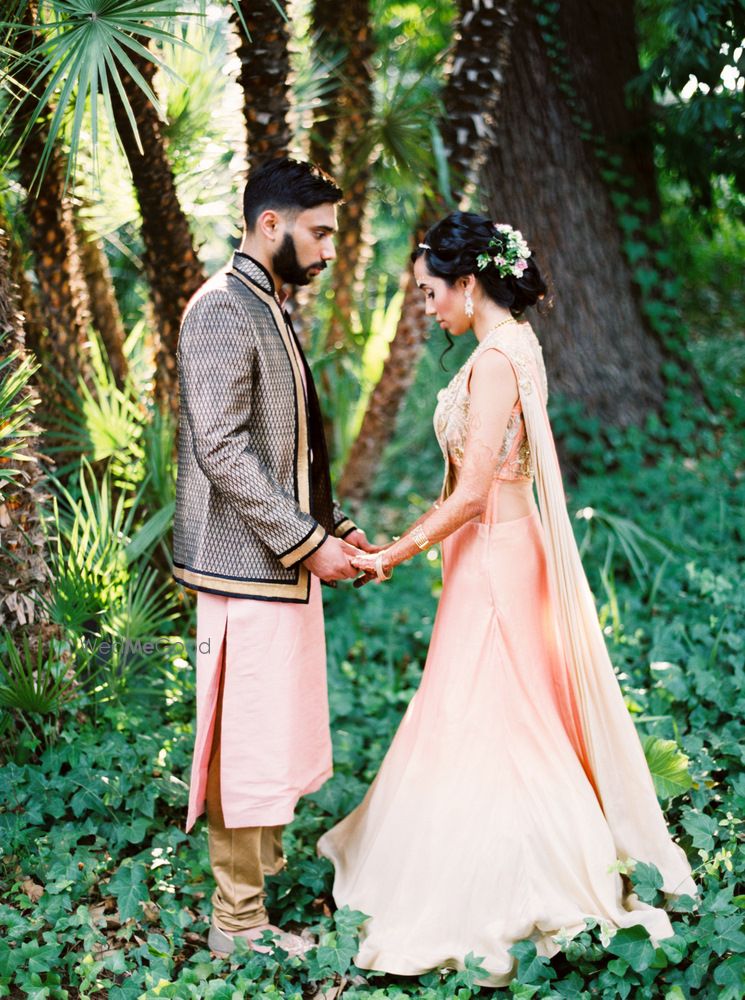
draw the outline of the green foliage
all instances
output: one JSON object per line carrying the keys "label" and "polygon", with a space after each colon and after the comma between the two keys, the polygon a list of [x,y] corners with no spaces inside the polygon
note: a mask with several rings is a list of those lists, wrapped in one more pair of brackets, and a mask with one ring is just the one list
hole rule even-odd
{"label": "green foliage", "polygon": [[[27,445],[32,432],[28,425],[36,403],[33,397],[25,389],[39,366],[30,358],[21,359],[18,351],[10,351],[0,361],[0,502],[2,502],[4,489],[12,488],[21,475],[22,451]],[[4,350],[11,331],[0,332],[0,349]]]}
{"label": "green foliage", "polygon": [[60,710],[63,701],[70,693],[76,682],[75,672],[67,670],[67,664],[60,654],[58,644],[53,643],[45,649],[42,643],[37,643],[35,651],[27,635],[23,636],[19,646],[8,629],[3,629],[0,641],[0,705],[6,708],[17,709],[31,715],[46,715]]}
{"label": "green foliage", "polygon": [[658,797],[663,800],[679,795],[691,788],[692,782],[688,769],[688,758],[680,750],[677,743],[672,740],[665,740],[649,735],[642,740],[646,758],[655,786]]}
{"label": "green foliage", "polygon": [[741,141],[742,119],[745,108],[745,91],[743,87],[743,41],[745,37],[745,10],[739,0],[708,0],[706,4],[687,0],[644,0],[636,6],[645,69],[629,88],[634,96],[642,95],[656,102],[654,121],[656,143],[661,151],[665,168],[687,186],[689,211],[710,211],[716,199],[716,190],[721,178],[730,178],[733,185],[728,207],[742,219],[745,206],[745,155]]}
{"label": "green foliage", "polygon": [[[146,416],[145,408],[139,400],[131,383],[122,391],[118,388],[99,335],[91,330],[90,345],[91,378],[89,387],[82,378],[75,387],[53,371],[49,373],[52,379],[56,379],[68,405],[53,407],[53,426],[46,432],[47,450],[52,457],[84,456],[92,463],[111,463],[112,470],[118,480],[131,480],[132,470],[141,468],[143,454],[141,442]],[[77,459],[60,462],[57,472],[58,477],[64,478],[77,467]]]}
{"label": "green foliage", "polygon": [[[157,108],[158,99],[133,61],[133,54],[168,69],[147,47],[149,40],[180,40],[167,27],[169,19],[182,12],[157,2],[151,4],[140,0],[42,0],[34,30],[23,24],[23,12],[28,6],[26,0],[13,0],[0,23],[0,72],[17,105],[6,115],[0,134],[5,135],[15,125],[16,114],[30,101],[34,107],[22,123],[16,146],[21,145],[43,120],[48,119],[48,133],[35,180],[40,181],[67,116],[71,115],[69,135],[71,154],[68,161],[68,175],[73,171],[82,133],[89,120],[93,149],[97,144],[99,133],[99,100],[103,101],[112,135],[115,131],[112,94],[120,99],[132,129],[137,135],[137,124],[122,82],[122,70],[126,72]],[[54,108],[49,116],[49,104],[54,101]]]}
{"label": "green foliage", "polygon": [[609,199],[616,212],[623,248],[632,278],[640,294],[642,311],[650,329],[665,348],[670,360],[663,368],[662,374],[670,385],[686,384],[690,378],[685,324],[679,308],[681,280],[670,271],[673,260],[664,232],[652,211],[649,199],[634,189],[634,179],[624,170],[624,158],[617,149],[611,148],[606,136],[594,128],[587,115],[575,81],[572,65],[559,26],[560,0],[533,0],[540,33],[547,50],[558,89],[563,95],[582,140],[590,144],[598,161],[600,175],[607,186]]}
{"label": "green foliage", "polygon": [[[279,925],[308,924],[320,937],[307,962],[242,949],[230,960],[213,959],[206,948],[211,882],[204,830],[182,834],[193,716],[193,619],[161,627],[186,637],[189,652],[177,646],[115,701],[98,702],[84,692],[60,703],[54,739],[44,739],[38,728],[24,729],[0,773],[0,989],[55,996],[164,997],[302,996],[344,984],[343,996],[357,1000],[391,1000],[400,996],[443,1000],[487,996],[479,955],[469,956],[462,970],[410,978],[373,975],[354,968],[355,935],[363,915],[344,910],[329,914],[332,866],[314,853],[317,836],[357,804],[374,775],[421,675],[439,587],[438,558],[423,557],[399,568],[392,584],[326,593],[330,694],[336,773],[319,791],[304,800],[284,839],[290,866],[269,881],[268,905]],[[745,601],[741,587],[745,486],[735,470],[742,423],[723,421],[709,445],[690,456],[679,445],[688,435],[675,426],[620,432],[613,461],[605,463],[600,448],[587,448],[587,465],[568,495],[571,509],[603,512],[575,520],[591,582],[597,592],[613,658],[675,835],[694,862],[701,898],[668,901],[675,934],[655,944],[638,925],[615,931],[591,919],[579,934],[558,933],[559,954],[549,961],[527,940],[515,944],[516,978],[499,996],[615,1000],[621,998],[740,997],[745,986],[742,883],[745,876],[743,844],[745,676],[741,630]],[[397,532],[439,487],[441,467],[429,420],[436,390],[449,376],[437,367],[438,342],[427,354],[363,523],[384,533]],[[642,903],[662,904],[661,874],[649,863],[619,865]],[[729,352],[735,381],[745,369],[745,352],[720,339],[718,352]],[[143,574],[141,610],[133,616],[149,631],[148,576]],[[616,621],[611,625],[610,596],[598,584],[612,578]],[[707,371],[708,344],[692,345],[703,371]],[[632,559],[617,539],[618,530],[639,547]],[[111,554],[114,576],[127,566],[116,548]],[[82,500],[83,509],[99,510],[103,498]],[[706,422],[696,430],[697,442],[705,441]],[[95,534],[83,551],[96,551]],[[120,581],[120,603],[129,587]]]}
{"label": "green foliage", "polygon": [[[133,383],[120,393],[101,366],[64,443],[91,463],[58,474],[50,530],[55,581],[49,610],[62,635],[57,643],[0,649],[0,697],[10,708],[0,725],[0,994],[61,998],[305,997],[342,987],[347,1000],[464,1000],[493,993],[480,986],[482,957],[468,955],[463,969],[408,978],[374,975],[353,967],[362,914],[331,910],[332,867],[314,852],[318,836],[360,801],[420,680],[440,585],[440,565],[435,551],[399,569],[392,584],[326,593],[330,694],[336,773],[317,793],[305,799],[284,838],[290,866],[269,881],[268,905],[281,926],[309,925],[320,941],[306,963],[241,947],[230,961],[212,958],[206,946],[212,884],[203,827],[182,833],[195,698],[193,605],[165,581],[174,480],[173,426],[143,405],[152,373],[146,350],[132,198],[123,219],[118,177],[108,177],[109,203],[96,220],[118,248],[111,259],[130,334],[126,349]],[[695,865],[702,898],[668,901],[676,935],[656,945],[639,926],[615,932],[591,919],[579,934],[558,933],[559,953],[549,961],[530,940],[514,944],[515,980],[498,996],[614,1000],[621,998],[741,997],[745,991],[743,812],[745,799],[742,548],[745,537],[741,439],[745,420],[745,359],[739,333],[741,230],[726,217],[731,191],[720,184],[706,224],[689,216],[686,185],[664,180],[666,234],[648,229],[648,207],[630,191],[620,161],[599,150],[624,243],[652,328],[675,344],[688,339],[713,413],[695,403],[678,367],[670,367],[664,407],[641,428],[605,431],[576,407],[553,400],[553,423],[576,476],[568,492],[575,525],[617,671],[674,834]],[[398,275],[422,191],[401,178],[400,161],[411,157],[411,135],[424,134],[422,110],[437,90],[423,72],[446,46],[454,4],[375,3],[377,50],[376,129],[364,137],[374,165],[375,248],[371,273],[383,274],[355,317],[356,348],[340,368],[317,356],[317,372],[328,369],[339,455],[348,444],[395,313]],[[168,136],[181,196],[199,218],[199,239],[210,239],[209,257],[231,227],[214,208],[237,183],[226,136],[208,113],[223,100],[224,78],[217,72],[227,39],[223,24],[204,64],[185,46],[166,51],[178,75],[158,82],[169,109]],[[442,465],[430,425],[435,395],[470,349],[464,337],[439,370],[440,338],[429,345],[362,522],[374,534],[397,535],[439,492]],[[623,861],[621,869],[643,904],[663,903],[660,875],[653,865]],[[558,58],[563,93],[572,100],[571,67],[561,67],[555,3],[541,2],[539,24]],[[694,340],[679,322],[680,305],[701,337]],[[203,189],[204,164],[222,193]],[[295,89],[311,96],[313,67]],[[580,115],[577,122],[587,141],[595,141]],[[321,290],[318,318],[331,307]],[[115,649],[115,638],[132,640],[129,650]]]}

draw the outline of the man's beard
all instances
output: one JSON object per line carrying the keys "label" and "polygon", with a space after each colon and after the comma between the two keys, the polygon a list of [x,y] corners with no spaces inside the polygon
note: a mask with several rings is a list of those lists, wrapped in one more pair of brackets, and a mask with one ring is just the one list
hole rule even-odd
{"label": "man's beard", "polygon": [[297,257],[293,236],[287,231],[281,245],[272,258],[272,267],[274,272],[284,283],[299,286],[307,285],[311,281],[312,277],[308,272],[313,269],[320,271],[326,268],[326,262],[319,261],[302,268]]}

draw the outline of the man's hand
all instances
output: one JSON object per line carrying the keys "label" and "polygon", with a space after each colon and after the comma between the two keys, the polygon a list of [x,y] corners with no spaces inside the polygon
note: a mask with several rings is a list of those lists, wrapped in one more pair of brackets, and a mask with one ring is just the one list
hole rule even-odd
{"label": "man's hand", "polygon": [[302,561],[310,572],[327,582],[354,578],[358,573],[349,560],[351,555],[359,555],[359,550],[354,547],[344,540],[328,536],[321,546],[311,555]]}
{"label": "man's hand", "polygon": [[356,548],[369,553],[376,553],[386,546],[377,546],[372,544],[368,541],[364,529],[356,528],[344,537],[344,541],[348,543]]}

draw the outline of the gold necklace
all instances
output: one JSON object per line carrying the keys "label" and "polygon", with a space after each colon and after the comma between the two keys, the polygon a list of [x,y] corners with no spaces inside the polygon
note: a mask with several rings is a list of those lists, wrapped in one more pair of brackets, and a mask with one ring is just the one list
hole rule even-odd
{"label": "gold necklace", "polygon": [[515,317],[511,317],[501,321],[494,326],[488,331],[486,336],[489,336],[502,326],[509,323],[514,323],[518,322],[513,318]]}

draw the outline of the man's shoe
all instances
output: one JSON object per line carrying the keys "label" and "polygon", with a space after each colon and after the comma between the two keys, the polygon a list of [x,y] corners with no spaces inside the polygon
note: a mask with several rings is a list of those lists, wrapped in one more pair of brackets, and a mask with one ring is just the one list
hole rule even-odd
{"label": "man's shoe", "polygon": [[240,931],[232,932],[225,931],[217,926],[213,918],[209,931],[208,940],[209,949],[221,957],[228,957],[235,950],[235,938],[239,937],[245,939],[252,949],[262,953],[270,953],[274,949],[270,946],[259,944],[258,940],[266,930],[271,931],[275,938],[274,944],[286,951],[291,957],[298,956],[303,957],[307,951],[316,946],[314,941],[282,930],[275,926],[267,923]]}

